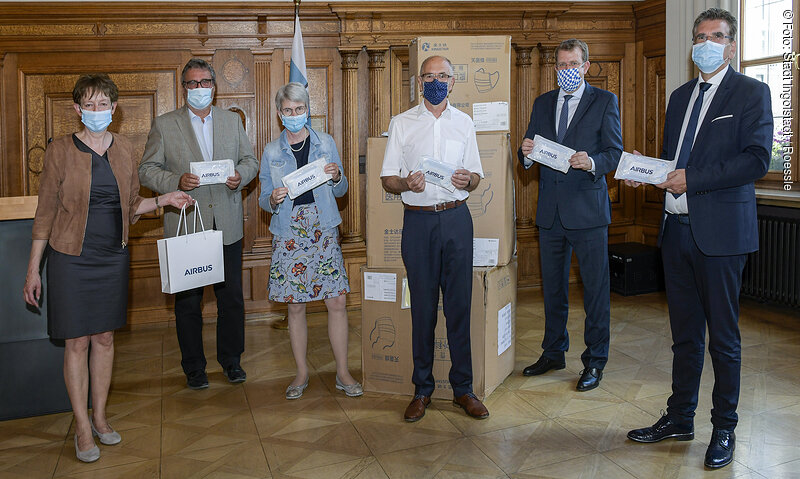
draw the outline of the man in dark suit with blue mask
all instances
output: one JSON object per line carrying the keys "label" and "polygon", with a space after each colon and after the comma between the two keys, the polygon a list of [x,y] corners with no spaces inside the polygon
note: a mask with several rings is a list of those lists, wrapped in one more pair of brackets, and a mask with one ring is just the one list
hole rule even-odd
{"label": "man in dark suit with blue mask", "polygon": [[703,366],[706,328],[715,381],[712,396],[711,420],[713,429],[704,464],[710,468],[723,467],[732,461],[735,444],[734,429],[739,419],[736,412],[740,386],[741,346],[738,318],[742,272],[749,252],[759,249],[754,181],[766,175],[771,155],[773,124],[769,86],[734,71],[729,65],[736,52],[737,21],[728,11],[712,8],[701,13],[694,22],[692,58],[701,74],[672,92],[666,113],[663,140],[662,159],[677,160],[676,169],[660,187],[666,190],[664,219],[659,237],[662,252],[673,342],[672,393],[667,402],[667,411],[653,426],[631,431],[627,434],[631,440],[648,443],[670,438],[689,440],[694,438],[693,424]]}
{"label": "man in dark suit with blue mask", "polygon": [[539,375],[553,369],[565,369],[565,353],[570,345],[567,330],[569,269],[573,249],[578,259],[584,290],[585,327],[584,338],[586,348],[581,356],[584,368],[575,389],[587,392],[600,384],[609,349],[610,289],[608,257],[608,226],[611,221],[611,209],[605,175],[616,169],[622,152],[620,117],[617,97],[613,93],[593,87],[583,80],[589,67],[588,46],[582,40],[572,39],[561,43],[555,50],[557,80],[560,88],[541,95],[535,100],[527,131],[519,152],[519,159],[527,169],[534,163],[527,157],[533,150],[535,134],[576,150],[569,160],[570,167],[566,173],[541,165],[536,220],[538,227],[546,321],[542,355],[536,363],[524,369],[524,376]]}

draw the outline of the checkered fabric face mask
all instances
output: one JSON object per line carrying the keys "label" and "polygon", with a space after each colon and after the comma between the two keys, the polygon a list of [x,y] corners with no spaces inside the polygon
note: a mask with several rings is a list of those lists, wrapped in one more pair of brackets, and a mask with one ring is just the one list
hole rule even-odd
{"label": "checkered fabric face mask", "polygon": [[581,84],[582,80],[580,73],[580,67],[558,70],[557,71],[557,80],[559,87],[560,87],[567,92],[572,92],[578,89]]}

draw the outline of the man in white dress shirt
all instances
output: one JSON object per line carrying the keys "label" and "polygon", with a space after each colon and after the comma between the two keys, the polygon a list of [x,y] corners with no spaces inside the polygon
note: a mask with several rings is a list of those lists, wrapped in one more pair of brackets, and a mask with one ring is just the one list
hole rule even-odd
{"label": "man in white dress shirt", "polygon": [[[381,176],[384,189],[388,192],[401,195],[405,207],[401,248],[411,294],[412,332],[415,395],[405,412],[404,419],[411,423],[423,417],[435,387],[432,371],[434,339],[439,293],[441,287],[451,361],[449,379],[454,395],[454,405],[462,407],[468,415],[481,419],[488,417],[489,412],[473,393],[470,333],[470,318],[473,247],[473,224],[466,200],[483,177],[474,125],[470,117],[449,104],[447,97],[454,85],[453,68],[449,60],[440,56],[426,58],[420,68],[418,82],[423,98],[420,104],[393,118],[389,127],[389,135]],[[418,170],[424,157],[440,162],[455,170],[450,180],[453,190],[426,181],[423,172]]]}

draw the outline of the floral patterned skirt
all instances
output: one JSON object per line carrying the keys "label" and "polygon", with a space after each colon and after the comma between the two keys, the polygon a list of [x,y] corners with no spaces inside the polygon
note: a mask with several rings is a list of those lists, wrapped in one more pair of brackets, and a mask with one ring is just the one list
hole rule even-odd
{"label": "floral patterned skirt", "polygon": [[338,239],[338,229],[322,230],[319,225],[317,209],[314,204],[294,206],[292,213],[291,235],[287,237],[273,237],[273,250],[268,283],[269,300],[288,303],[303,303],[331,298],[348,293],[350,288]]}

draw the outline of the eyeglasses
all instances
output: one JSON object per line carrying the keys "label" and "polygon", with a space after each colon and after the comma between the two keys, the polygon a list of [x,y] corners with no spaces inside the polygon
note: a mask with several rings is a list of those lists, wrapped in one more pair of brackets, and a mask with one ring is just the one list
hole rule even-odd
{"label": "eyeglasses", "polygon": [[182,81],[183,86],[189,89],[194,89],[200,87],[206,88],[210,88],[214,86],[214,79],[202,79],[198,81],[196,80]]}
{"label": "eyeglasses", "polygon": [[727,35],[721,32],[714,32],[709,35],[704,34],[706,33],[698,33],[694,38],[694,42],[697,43],[704,42],[710,39],[711,40],[717,43],[723,43],[725,39],[733,40],[735,37]]}
{"label": "eyeglasses", "polygon": [[568,63],[562,62],[556,63],[556,68],[560,70],[568,68],[577,68],[583,65],[585,62],[584,62],[573,61]]}
{"label": "eyeglasses", "polygon": [[441,81],[445,81],[449,80],[453,76],[446,73],[425,73],[420,76],[424,82],[432,82],[435,78]]}
{"label": "eyeglasses", "polygon": [[297,116],[304,114],[307,110],[307,108],[305,105],[301,105],[294,108],[283,108],[279,111],[285,116],[294,116],[291,114],[295,113],[293,114]]}

